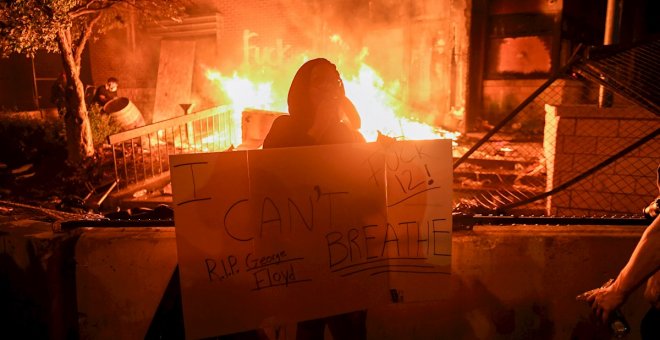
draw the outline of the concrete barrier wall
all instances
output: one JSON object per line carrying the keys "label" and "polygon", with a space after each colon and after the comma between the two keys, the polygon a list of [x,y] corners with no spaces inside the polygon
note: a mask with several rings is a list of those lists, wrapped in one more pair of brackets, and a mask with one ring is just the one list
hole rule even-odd
{"label": "concrete barrier wall", "polygon": [[[577,294],[600,285],[609,278],[614,277],[626,262],[642,232],[644,227],[590,226],[480,226],[473,230],[454,233],[453,241],[453,272],[450,286],[437,289],[450,289],[449,297],[444,300],[419,303],[397,303],[370,309],[367,318],[369,339],[545,339],[590,338],[597,331],[589,321],[590,308],[574,300]],[[66,249],[75,250],[75,297],[49,287],[71,280],[74,274],[69,271],[51,271],[52,275],[35,277],[23,290],[21,298],[29,308],[14,303],[11,308],[0,304],[4,315],[10,314],[23,321],[5,325],[18,334],[25,331],[21,324],[42,325],[50,338],[64,338],[75,332],[82,338],[103,339],[107,338],[138,339],[159,335],[170,337],[182,334],[180,303],[176,266],[176,246],[173,228],[83,229],[76,234],[16,233],[15,228],[0,227],[3,232],[0,236],[3,280],[1,296],[7,298],[17,289],[18,276],[25,275],[26,271],[5,269],[51,266],[65,266],[73,260],[60,257],[57,262],[44,260],[49,256],[27,256],[26,250],[42,244],[41,249],[51,249],[50,253],[67,254]],[[640,290],[629,299],[623,310],[632,328],[632,338],[638,338],[639,323],[649,306],[642,299]],[[293,324],[280,330],[280,338],[293,338],[296,329]],[[78,324],[72,324],[71,318],[78,320]],[[274,330],[267,330],[267,334],[274,335]],[[35,307],[40,313],[30,313]],[[43,239],[49,240],[44,247]],[[74,249],[71,240],[76,241]]]}
{"label": "concrete barrier wall", "polygon": [[176,266],[176,250],[175,237],[173,228],[140,228],[136,230],[130,229],[107,229],[87,231],[81,235],[76,248],[76,279],[78,295],[78,307],[80,334],[82,339],[144,339],[155,315],[158,307]]}
{"label": "concrete barrier wall", "polygon": [[78,335],[77,317],[74,251],[79,232],[56,234],[52,232],[51,224],[29,220],[16,220],[0,215],[0,339],[57,339],[74,338]]}
{"label": "concrete barrier wall", "polygon": [[[599,286],[607,279],[615,276],[627,260],[641,234],[642,227],[592,227],[514,226],[510,227],[478,227],[472,232],[454,233],[452,249],[453,253],[451,294],[449,300],[415,304],[402,304],[386,306],[369,312],[369,336],[375,339],[572,339],[593,339],[592,334],[597,331],[589,321],[590,308],[574,300],[576,295]],[[639,331],[639,322],[649,306],[643,300],[639,291],[626,304],[623,310],[635,333]]]}

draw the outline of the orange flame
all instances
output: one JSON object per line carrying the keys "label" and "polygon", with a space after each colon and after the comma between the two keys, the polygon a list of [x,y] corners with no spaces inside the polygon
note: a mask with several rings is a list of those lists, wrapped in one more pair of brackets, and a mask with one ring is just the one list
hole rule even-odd
{"label": "orange flame", "polygon": [[[375,141],[379,133],[398,139],[414,140],[429,139],[449,139],[456,140],[460,134],[456,132],[450,132],[415,120],[411,114],[404,114],[408,110],[401,99],[401,87],[399,81],[385,82],[376,70],[364,62],[358,62],[356,75],[343,75],[347,97],[353,101],[362,119],[362,126],[360,130],[367,141]],[[233,109],[233,120],[241,123],[241,114],[245,108],[252,108],[283,112],[287,112],[286,99],[289,84],[275,84],[271,81],[257,81],[255,76],[235,73],[230,77],[225,76],[217,71],[209,69],[206,73],[208,79],[218,83],[221,90],[231,102]],[[340,36],[334,35],[329,38],[333,43],[344,44]],[[369,52],[363,48],[357,59],[362,60]],[[241,136],[239,124],[235,124],[234,136]],[[241,140],[231,141],[239,146]]]}
{"label": "orange flame", "polygon": [[347,95],[355,105],[362,119],[362,126],[360,130],[367,141],[375,141],[379,132],[384,135],[399,139],[412,140],[447,138],[455,140],[460,134],[456,132],[449,132],[415,120],[410,116],[403,115],[404,105],[399,99],[400,85],[398,81],[387,84],[372,67],[366,64],[362,63],[356,77],[347,79],[344,83]]}

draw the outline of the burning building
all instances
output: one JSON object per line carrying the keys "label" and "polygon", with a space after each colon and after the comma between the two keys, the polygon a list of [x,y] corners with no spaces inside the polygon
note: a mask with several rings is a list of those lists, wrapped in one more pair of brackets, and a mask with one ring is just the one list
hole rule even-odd
{"label": "burning building", "polygon": [[[226,1],[197,1],[181,23],[164,22],[142,31],[130,24],[125,29],[95,43],[91,48],[91,60],[102,60],[108,51],[120,51],[126,58],[114,58],[105,63],[96,63],[93,72],[95,80],[122,73],[123,95],[131,98],[150,122],[158,122],[189,113],[224,107],[231,107],[230,138],[217,135],[199,136],[202,144],[210,142],[258,147],[275,115],[286,112],[286,92],[295,71],[304,61],[321,56],[336,62],[346,84],[347,95],[356,105],[363,122],[362,134],[374,141],[378,133],[405,139],[456,138],[458,132],[488,131],[536,90],[568,60],[578,42],[596,43],[602,39],[605,1],[595,13],[587,14],[581,6],[555,1],[537,1],[521,3],[500,0],[473,2],[451,1],[366,2],[342,1],[331,2],[305,1],[284,2],[273,0],[236,4]],[[495,143],[503,144],[485,156],[509,159],[517,182],[524,177],[519,168],[529,167],[542,176],[533,179],[533,188],[545,188],[546,161],[552,158],[541,150],[546,115],[544,105],[590,105],[596,102],[593,90],[578,81],[561,78],[552,84],[550,94],[539,97],[534,104],[539,108],[523,110],[503,132],[523,132],[537,147],[527,149],[506,146],[508,137]],[[639,38],[641,30],[621,30],[621,41]],[[642,19],[646,17],[636,9],[631,16]],[[456,177],[465,185],[462,171],[456,171]],[[200,145],[198,151],[219,150]],[[476,184],[483,186],[484,179],[476,178]],[[250,131],[240,131],[241,125],[248,126]],[[645,25],[648,20],[640,20],[638,25]],[[637,2],[625,3],[632,8]],[[501,178],[500,172],[492,175]]]}
{"label": "burning building", "polygon": [[373,1],[369,2],[339,1],[335,2],[309,1],[286,2],[275,0],[236,3],[228,1],[197,1],[189,16],[180,23],[164,23],[142,32],[129,25],[126,30],[98,42],[90,48],[92,60],[102,60],[108,51],[120,51],[128,57],[114,59],[94,69],[94,78],[102,78],[109,74],[122,74],[123,93],[135,101],[148,121],[156,122],[183,114],[179,104],[193,104],[196,111],[220,105],[232,105],[238,121],[245,107],[282,112],[286,111],[286,92],[295,71],[305,60],[321,56],[336,62],[346,84],[347,94],[354,102],[362,116],[364,133],[375,140],[376,130],[394,136],[416,134],[423,138],[437,135],[440,127],[458,130],[462,128],[467,83],[469,28],[468,3],[463,1],[417,2]]}
{"label": "burning building", "polygon": [[[478,1],[381,0],[371,1],[244,1],[239,4],[231,1],[194,0],[182,23],[164,22],[146,29],[138,26],[134,15],[119,19],[127,25],[95,40],[84,52],[83,81],[89,84],[99,84],[112,75],[120,78],[122,95],[131,99],[150,123],[183,114],[179,104],[195,104],[194,111],[227,104],[245,105],[225,87],[250,85],[237,90],[242,94],[250,93],[250,107],[280,111],[285,111],[284,94],[294,71],[304,60],[318,56],[326,57],[338,65],[345,80],[378,89],[378,106],[372,101],[358,105],[361,113],[367,115],[370,109],[381,112],[384,105],[397,116],[435,127],[464,132],[484,130],[494,125],[565,62],[578,43],[600,45],[603,36],[606,0],[588,8],[578,3],[550,0],[540,0],[521,2],[504,0]],[[29,60],[15,58],[2,64],[0,100],[5,108],[14,107],[20,110],[49,107],[49,88],[59,72],[59,61],[56,56],[41,53]],[[654,13],[652,1],[632,0],[622,3],[623,15],[620,24],[620,42],[633,41],[658,31],[649,13]],[[350,87],[348,95],[365,100],[364,94]],[[533,125],[543,121],[541,113],[529,121]],[[257,103],[255,98],[268,101],[266,87],[270,92],[270,103]],[[222,84],[223,80],[235,79],[234,85]]]}
{"label": "burning building", "polygon": [[[123,93],[135,101],[148,121],[158,121],[182,114],[179,103],[195,103],[195,110],[228,104],[280,111],[286,111],[285,98],[287,87],[297,67],[310,58],[323,56],[336,63],[348,86],[348,93],[368,122],[376,117],[372,110],[382,114],[384,106],[397,117],[454,131],[479,131],[495,124],[564,64],[578,43],[598,44],[602,41],[606,1],[602,1],[597,11],[588,11],[576,4],[543,0],[520,3],[509,1],[346,1],[252,1],[242,2],[197,0],[182,23],[167,22],[144,31],[130,24],[125,29],[98,41],[90,47],[93,79],[103,79],[121,73]],[[640,9],[646,6],[643,1],[629,1],[626,5],[638,28],[622,31],[621,41],[638,39],[650,22]],[[532,125],[543,124],[541,115],[530,119]],[[118,54],[123,58],[107,58],[108,51]],[[249,98],[249,104],[240,99],[241,95]]]}

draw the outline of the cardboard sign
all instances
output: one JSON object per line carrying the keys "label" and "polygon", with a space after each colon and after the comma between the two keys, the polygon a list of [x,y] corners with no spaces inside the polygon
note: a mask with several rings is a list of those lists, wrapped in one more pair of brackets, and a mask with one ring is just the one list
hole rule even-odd
{"label": "cardboard sign", "polygon": [[427,300],[442,295],[450,272],[451,254],[451,195],[452,175],[451,140],[393,142],[386,145],[376,143],[336,145],[171,156],[171,172],[174,200],[177,243],[185,329],[187,338],[201,338],[278,325],[363,309],[378,303]]}

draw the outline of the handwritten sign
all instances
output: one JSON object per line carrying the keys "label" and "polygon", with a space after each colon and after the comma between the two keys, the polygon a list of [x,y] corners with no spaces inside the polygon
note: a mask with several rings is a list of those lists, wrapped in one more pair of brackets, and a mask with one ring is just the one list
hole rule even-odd
{"label": "handwritten sign", "polygon": [[451,254],[451,140],[405,141],[388,144],[355,144],[181,155],[171,156],[171,172],[174,200],[177,243],[185,327],[187,338],[201,338],[278,325],[368,308],[376,304],[406,301],[429,300],[442,295],[450,272]]}

